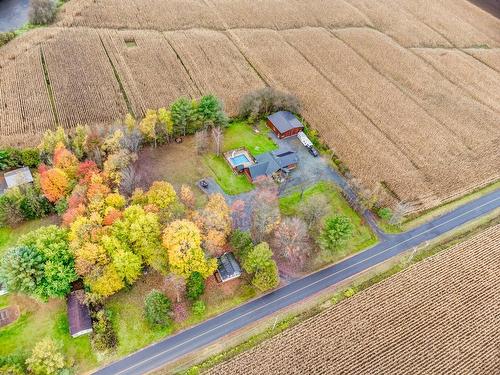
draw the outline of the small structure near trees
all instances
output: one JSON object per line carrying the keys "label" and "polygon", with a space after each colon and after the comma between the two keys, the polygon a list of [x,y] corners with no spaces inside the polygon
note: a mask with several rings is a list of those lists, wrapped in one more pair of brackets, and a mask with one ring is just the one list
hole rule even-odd
{"label": "small structure near trees", "polygon": [[221,283],[237,278],[241,276],[241,269],[233,254],[229,252],[224,253],[224,254],[217,258],[218,267],[215,273],[216,280]]}
{"label": "small structure near trees", "polygon": [[92,323],[89,310],[87,306],[82,301],[84,292],[81,290],[75,290],[68,295],[67,302],[67,311],[69,326],[69,330],[72,337],[75,338],[92,332]]}
{"label": "small structure near trees", "polygon": [[[4,190],[20,186],[29,183],[33,183],[33,177],[29,168],[27,167],[22,167],[5,173],[3,177],[5,181]],[[0,193],[3,193],[0,186]]]}
{"label": "small structure near trees", "polygon": [[297,117],[290,112],[286,111],[279,111],[267,117],[267,125],[271,128],[278,138],[283,139],[291,136],[296,135],[303,130],[304,126],[297,118]]}

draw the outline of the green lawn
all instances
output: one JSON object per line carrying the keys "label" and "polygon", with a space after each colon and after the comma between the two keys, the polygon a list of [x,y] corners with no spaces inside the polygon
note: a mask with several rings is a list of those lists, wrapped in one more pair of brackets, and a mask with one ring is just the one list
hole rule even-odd
{"label": "green lawn", "polygon": [[244,174],[235,174],[230,167],[227,162],[222,156],[218,156],[214,154],[204,156],[204,161],[208,168],[212,173],[216,181],[227,194],[233,195],[247,192],[253,189],[254,187]]}
{"label": "green lawn", "polygon": [[31,231],[43,226],[54,224],[58,220],[57,216],[49,216],[44,218],[35,220],[28,221],[21,224],[14,228],[6,227],[0,227],[0,255],[2,255],[9,247],[14,245],[19,237]]}
{"label": "green lawn", "polygon": [[[29,307],[21,306],[22,314],[20,318],[15,322],[7,326],[0,329],[0,357],[7,356],[21,357],[26,357],[36,343],[46,337],[50,337],[57,341],[61,346],[63,351],[70,362],[78,365],[77,369],[80,371],[88,370],[97,366],[97,361],[91,350],[90,340],[88,335],[73,339],[69,333],[65,302],[62,300],[53,300],[47,303],[39,304],[33,301],[28,303]],[[12,295],[1,297],[0,303],[7,298],[13,298]]]}
{"label": "green lawn", "polygon": [[[330,183],[326,182],[321,182],[310,187],[304,191],[301,198],[301,192],[295,192],[280,199],[280,209],[283,215],[288,216],[300,216],[299,208],[301,203],[316,195],[322,195],[326,197],[329,204],[327,216],[334,215],[343,215],[350,218],[354,226],[353,236],[342,249],[337,250],[333,252],[318,250],[317,256],[312,260],[308,270],[310,271],[338,261],[354,253],[373,245],[377,242],[377,238],[368,226],[363,224],[361,217],[351,208],[338,189]],[[317,237],[317,232],[312,234]]]}
{"label": "green lawn", "polygon": [[260,133],[256,133],[252,127],[245,122],[241,121],[230,123],[224,134],[224,139],[223,152],[242,147],[247,148],[253,156],[255,156],[278,148],[276,145],[267,135],[269,130],[263,121],[258,124],[257,128]]}

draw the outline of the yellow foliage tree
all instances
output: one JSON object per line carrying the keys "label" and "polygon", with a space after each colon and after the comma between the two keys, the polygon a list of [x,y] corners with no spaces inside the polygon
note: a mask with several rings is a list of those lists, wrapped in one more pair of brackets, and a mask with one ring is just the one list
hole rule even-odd
{"label": "yellow foliage tree", "polygon": [[198,272],[205,278],[213,274],[217,267],[217,263],[215,259],[207,259],[201,247],[201,234],[199,229],[194,223],[187,220],[176,220],[169,225],[164,231],[163,236],[163,245],[167,252],[169,260],[170,270],[174,273],[187,279],[193,272]]}
{"label": "yellow foliage tree", "polygon": [[204,209],[197,215],[198,219],[197,221],[202,229],[205,247],[213,254],[217,253],[227,242],[227,238],[231,232],[232,224],[231,211],[224,198],[221,194],[213,194],[210,197]]}
{"label": "yellow foliage tree", "polygon": [[155,110],[147,109],[145,117],[141,121],[139,125],[139,130],[140,128],[141,133],[146,140],[154,142],[154,146],[156,147],[157,136],[156,127],[158,120],[158,115]]}

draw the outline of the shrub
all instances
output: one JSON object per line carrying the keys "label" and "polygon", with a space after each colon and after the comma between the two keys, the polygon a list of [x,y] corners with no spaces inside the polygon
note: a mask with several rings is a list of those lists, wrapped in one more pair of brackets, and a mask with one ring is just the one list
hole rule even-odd
{"label": "shrub", "polygon": [[11,190],[0,196],[0,224],[11,226],[14,226],[20,223],[23,219],[23,214],[20,208],[20,200],[23,197],[15,193],[19,190]]}
{"label": "shrub", "polygon": [[257,270],[252,280],[252,284],[261,291],[265,291],[274,288],[279,285],[279,276],[278,269],[275,262],[272,261],[264,267]]}
{"label": "shrub", "polygon": [[345,243],[352,235],[353,225],[348,217],[342,216],[336,216],[327,219],[322,233],[320,237],[320,244],[322,248],[331,251],[336,249]]}
{"label": "shrub", "polygon": [[378,216],[382,219],[388,221],[390,220],[393,215],[391,209],[387,207],[383,207],[385,208],[380,208],[377,212]]}
{"label": "shrub", "polygon": [[171,307],[171,302],[164,294],[157,290],[153,290],[145,297],[145,317],[149,324],[154,327],[166,327],[170,325],[171,321],[170,315]]}
{"label": "shrub", "polygon": [[193,272],[189,277],[186,284],[186,292],[187,298],[193,301],[197,299],[203,294],[205,286],[203,277],[202,276],[199,272]]}
{"label": "shrub", "polygon": [[26,363],[30,372],[36,375],[38,374],[43,375],[58,374],[61,370],[65,368],[65,360],[63,355],[60,351],[59,345],[51,339],[46,338],[36,344],[30,357],[26,361]]}
{"label": "shrub", "polygon": [[31,168],[36,168],[41,162],[39,150],[30,148],[29,149],[25,149],[21,151],[21,154],[22,164]]}
{"label": "shrub", "polygon": [[23,164],[21,151],[17,149],[13,148],[8,148],[0,151],[0,170],[5,170],[19,167]]}
{"label": "shrub", "polygon": [[93,331],[91,335],[91,342],[94,349],[101,352],[109,350],[115,348],[117,344],[117,339],[115,331],[114,331],[111,319],[111,313],[106,310],[102,309],[98,311],[93,315],[94,324],[93,322]]}
{"label": "shrub", "polygon": [[19,208],[21,213],[26,220],[30,220],[42,217],[51,212],[52,207],[50,203],[43,195],[39,189],[34,185],[28,185],[22,188],[22,196],[19,202]]}
{"label": "shrub", "polygon": [[58,215],[61,216],[65,213],[68,208],[68,202],[66,198],[62,198],[58,200],[55,205],[55,210]]}
{"label": "shrub", "polygon": [[15,38],[16,34],[14,32],[10,31],[6,32],[0,32],[0,47],[6,44],[10,41]]}
{"label": "shrub", "polygon": [[245,258],[246,256],[253,247],[254,245],[250,233],[242,231],[238,229],[231,234],[230,243],[234,251],[236,256],[240,258]]}
{"label": "shrub", "polygon": [[55,16],[57,6],[55,0],[31,0],[29,12],[29,17],[30,23],[37,25],[44,25],[49,23],[53,21]]}
{"label": "shrub", "polygon": [[205,303],[201,300],[196,300],[198,301],[193,302],[192,307],[192,311],[195,316],[200,317],[205,313],[206,307]]}
{"label": "shrub", "polygon": [[242,265],[244,269],[247,273],[253,273],[270,266],[275,262],[271,259],[273,254],[269,246],[266,242],[262,242],[254,247],[243,259]]}
{"label": "shrub", "polygon": [[248,118],[251,120],[255,120],[271,113],[282,110],[298,113],[300,110],[300,102],[296,96],[280,91],[270,87],[266,87],[247,94],[241,100],[239,108],[239,116],[243,118]]}

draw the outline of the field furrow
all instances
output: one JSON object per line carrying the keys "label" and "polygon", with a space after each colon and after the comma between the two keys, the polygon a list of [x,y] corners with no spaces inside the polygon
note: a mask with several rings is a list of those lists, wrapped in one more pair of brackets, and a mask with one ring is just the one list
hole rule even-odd
{"label": "field furrow", "polygon": [[[342,30],[335,30],[334,34],[347,43],[363,57],[382,74],[397,85],[450,130],[459,137],[461,141],[476,153],[485,147],[490,148],[500,138],[499,115],[483,104],[471,97],[467,92],[456,86],[424,60],[412,52],[403,48],[386,36],[376,31],[365,29],[346,29]],[[391,63],[397,60],[397,64]]]}
{"label": "field furrow", "polygon": [[195,97],[201,95],[189,74],[163,34],[155,31],[117,31],[109,30],[101,32],[104,44],[122,80],[125,90],[130,95],[129,99],[136,115],[142,115],[146,110],[168,106],[180,96]]}
{"label": "field furrow", "polygon": [[296,50],[291,46],[276,32],[270,31],[242,30],[235,32],[245,47],[245,54],[260,73],[276,86],[294,93],[300,97],[304,104],[304,114],[309,123],[318,129],[323,138],[348,165],[352,172],[369,186],[383,181],[403,199],[413,200],[419,197],[432,195],[425,182],[425,178],[417,168],[414,162],[407,157],[398,144],[378,128],[358,109],[356,104],[352,102],[324,78],[320,72],[315,68]]}
{"label": "field furrow", "polygon": [[53,38],[43,42],[42,48],[47,70],[51,85],[59,121],[62,126],[69,128],[81,124],[108,124],[123,117],[127,111],[126,104],[97,32],[90,29],[68,29],[59,33]]}
{"label": "field furrow", "polygon": [[361,374],[496,374],[500,364],[497,353],[499,328],[498,315],[500,284],[498,273],[500,266],[500,226],[497,225],[435,256],[429,258],[387,279],[262,343],[254,348],[210,369],[207,374],[229,373],[234,374],[299,374],[322,373]]}
{"label": "field furrow", "polygon": [[34,47],[23,53],[19,53],[14,60],[0,68],[0,129],[1,139],[0,146],[21,143],[22,139],[54,127],[54,118],[51,108],[46,86],[41,60],[40,47]]}
{"label": "field furrow", "polygon": [[264,87],[264,83],[232,42],[224,33],[207,30],[190,30],[164,33],[166,37],[170,42],[203,94],[211,93],[216,95],[224,101],[226,109],[231,116],[237,114],[239,100],[242,93],[255,90]]}
{"label": "field furrow", "polygon": [[467,49],[463,51],[471,56],[472,56],[497,72],[500,73],[500,48],[493,49]]}
{"label": "field furrow", "polygon": [[500,114],[500,74],[474,58],[458,50],[442,49],[414,49],[413,51],[430,63],[434,68],[440,72],[456,85],[468,92],[481,101]]}

